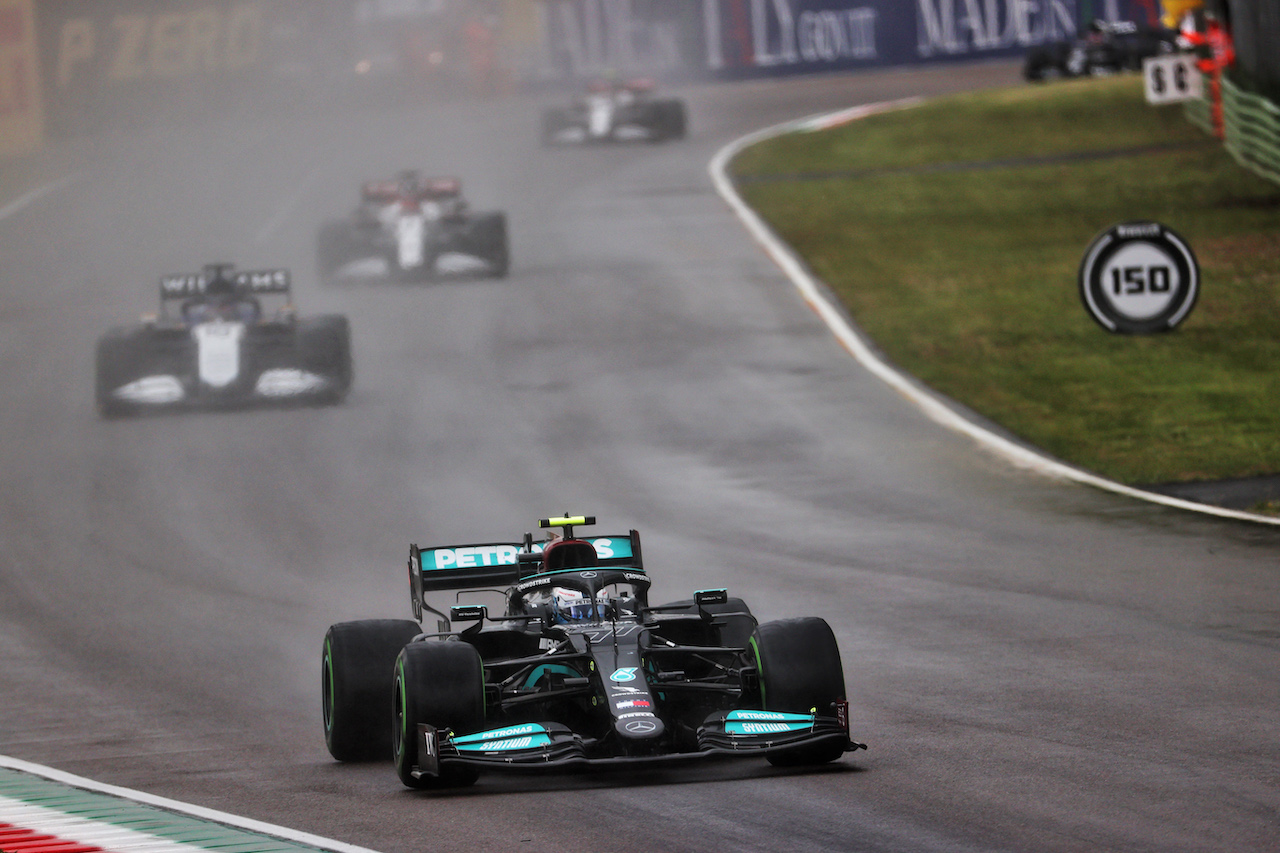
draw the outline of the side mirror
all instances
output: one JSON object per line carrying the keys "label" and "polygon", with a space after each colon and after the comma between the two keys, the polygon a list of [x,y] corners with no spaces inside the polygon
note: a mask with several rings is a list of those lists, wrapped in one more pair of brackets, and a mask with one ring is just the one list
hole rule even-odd
{"label": "side mirror", "polygon": [[476,620],[483,623],[487,618],[487,607],[483,605],[455,605],[450,608],[450,622]]}
{"label": "side mirror", "polygon": [[728,596],[727,589],[714,589],[712,590],[702,590],[696,591],[694,596],[696,604],[700,608],[712,604],[725,604],[728,600]]}

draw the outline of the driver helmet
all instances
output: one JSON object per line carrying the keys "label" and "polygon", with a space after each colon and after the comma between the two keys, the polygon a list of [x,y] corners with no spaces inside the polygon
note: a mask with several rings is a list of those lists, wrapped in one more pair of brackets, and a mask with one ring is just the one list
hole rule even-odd
{"label": "driver helmet", "polygon": [[206,282],[203,292],[204,308],[196,313],[206,319],[252,322],[257,317],[257,306],[254,300],[246,299],[239,292],[234,279],[230,274],[233,267],[229,264],[210,264],[205,267]]}
{"label": "driver helmet", "polygon": [[407,197],[416,197],[421,193],[423,185],[422,175],[417,169],[402,170],[397,176],[396,181],[400,195]]}
{"label": "driver helmet", "polygon": [[557,587],[552,590],[552,607],[556,623],[566,623],[587,622],[606,617],[609,611],[607,596],[602,592],[594,605],[589,597],[581,591]]}
{"label": "driver helmet", "polygon": [[206,282],[202,292],[211,299],[215,298],[234,295],[236,290],[235,283],[229,274],[232,265],[219,263],[206,265],[204,271]]}

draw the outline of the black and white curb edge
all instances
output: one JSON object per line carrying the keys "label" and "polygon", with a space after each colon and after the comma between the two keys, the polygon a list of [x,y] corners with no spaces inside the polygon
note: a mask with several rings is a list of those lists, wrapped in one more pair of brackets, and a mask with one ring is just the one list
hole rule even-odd
{"label": "black and white curb edge", "polygon": [[715,188],[748,230],[800,291],[801,295],[853,357],[869,371],[899,392],[937,423],[971,438],[980,446],[1015,465],[1054,479],[1068,480],[1143,501],[1224,518],[1280,526],[1280,518],[1198,503],[1131,487],[1066,464],[997,434],[953,410],[940,395],[921,387],[878,356],[833,302],[826,288],[808,270],[804,263],[741,198],[727,172],[728,164],[743,148],[788,133],[823,129],[878,113],[915,106],[923,101],[919,97],[897,101],[874,103],[785,122],[756,131],[727,144],[716,153],[708,167]]}

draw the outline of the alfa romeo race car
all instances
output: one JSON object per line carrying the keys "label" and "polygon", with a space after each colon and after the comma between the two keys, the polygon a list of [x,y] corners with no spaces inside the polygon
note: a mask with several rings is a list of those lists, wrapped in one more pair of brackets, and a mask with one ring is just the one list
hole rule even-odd
{"label": "alfa romeo race car", "polygon": [[[554,532],[547,541],[500,542],[428,548],[411,545],[408,568],[414,620],[369,620],[332,624],[323,642],[322,705],[326,745],[341,762],[392,757],[400,780],[412,789],[471,785],[483,771],[549,771],[727,757],[761,757],[778,766],[823,764],[864,746],[851,740],[841,657],[831,628],[822,618],[795,618],[758,624],[746,604],[723,589],[697,591],[691,599],[654,606],[649,603],[650,578],[643,565],[639,533],[575,538],[573,527],[596,523],[592,516],[541,519],[540,526]],[[426,593],[455,591],[457,603],[444,612],[427,604]],[[474,598],[483,594],[498,602],[498,616]],[[438,619],[434,631],[420,627],[424,612]]]}
{"label": "alfa romeo race car", "polygon": [[1178,51],[1175,32],[1161,28],[1141,27],[1133,22],[1093,20],[1084,36],[1073,41],[1061,41],[1032,47],[1025,56],[1023,74],[1028,81],[1041,81],[1057,77],[1094,76],[1141,70],[1144,58]]}
{"label": "alfa romeo race car", "polygon": [[[235,271],[231,264],[210,264],[200,273],[165,275],[160,281],[160,312],[144,317],[140,326],[111,328],[96,344],[96,404],[104,417],[191,406],[225,406],[272,402],[339,403],[349,390],[353,373],[348,320],[339,314],[297,318],[291,303],[291,279],[287,270]],[[274,311],[264,312],[263,299],[277,301]]]}
{"label": "alfa romeo race car", "polygon": [[657,99],[652,97],[653,83],[644,79],[620,84],[609,81],[593,83],[584,94],[574,100],[568,108],[558,107],[543,111],[542,140],[544,145],[623,141],[660,141],[685,138],[687,131],[686,109],[683,102],[677,99]]}
{"label": "alfa romeo race car", "polygon": [[506,218],[503,212],[471,213],[457,178],[429,178],[409,169],[392,181],[372,181],[363,185],[361,203],[350,216],[322,224],[317,240],[317,266],[322,279],[358,272],[354,265],[369,261],[378,265],[376,272],[402,280],[423,280],[443,274],[505,276],[510,265]]}

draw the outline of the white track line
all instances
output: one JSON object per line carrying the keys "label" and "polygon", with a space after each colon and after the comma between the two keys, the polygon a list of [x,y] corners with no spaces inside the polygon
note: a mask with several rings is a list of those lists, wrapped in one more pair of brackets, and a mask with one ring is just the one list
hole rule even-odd
{"label": "white track line", "polygon": [[317,167],[312,169],[294,189],[278,206],[271,216],[258,231],[253,239],[254,243],[260,245],[267,243],[283,225],[300,204],[322,174],[321,168]]}
{"label": "white track line", "polygon": [[0,755],[0,766],[24,772],[74,787],[100,793],[245,830],[337,853],[376,853],[370,849],[255,820],[99,782],[40,765]]}
{"label": "white track line", "polygon": [[1048,477],[1072,481],[1147,502],[1230,519],[1280,526],[1279,518],[1198,503],[1126,486],[1061,462],[990,431],[954,410],[942,396],[924,388],[880,358],[850,323],[824,284],[817,280],[798,257],[741,198],[726,171],[730,160],[746,147],[786,133],[813,130],[920,103],[921,98],[898,101],[869,104],[781,123],[749,134],[729,143],[716,153],[708,167],[714,186],[752,235],[789,278],[839,341],[865,368],[907,398],[933,420],[964,435],[1013,464]]}
{"label": "white track line", "polygon": [[24,194],[0,209],[0,220],[7,219],[20,212],[31,204],[47,195],[52,193],[73,182],[80,179],[81,173],[75,173],[43,185]]}

